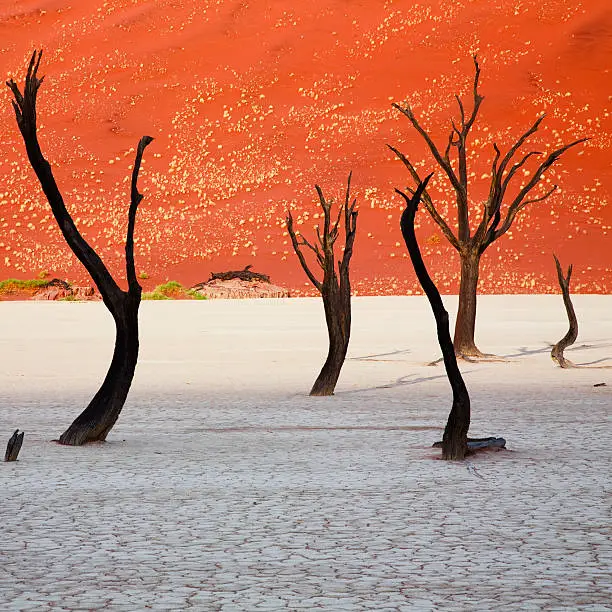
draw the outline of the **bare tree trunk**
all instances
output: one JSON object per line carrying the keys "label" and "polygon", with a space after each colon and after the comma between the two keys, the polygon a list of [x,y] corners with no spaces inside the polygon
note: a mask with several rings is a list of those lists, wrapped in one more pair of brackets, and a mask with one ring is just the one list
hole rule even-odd
{"label": "bare tree trunk", "polygon": [[560,263],[555,254],[554,256],[559,284],[561,289],[569,323],[569,329],[565,336],[554,346],[551,352],[551,357],[554,362],[558,363],[561,368],[568,368],[575,367],[573,363],[564,357],[564,350],[575,342],[578,335],[578,322],[570,296],[569,288],[573,265],[568,266],[567,276],[565,277]]}
{"label": "bare tree trunk", "polygon": [[94,441],[103,441],[117,420],[126,400],[133,378],[138,358],[139,344],[138,314],[140,299],[136,299],[125,292],[111,311],[116,324],[116,337],[113,357],[107,374],[100,388],[86,408],[60,437],[59,443],[69,445],[80,445]]}
{"label": "bare tree trunk", "polygon": [[407,206],[401,217],[401,230],[418,279],[431,305],[437,325],[437,336],[443,355],[444,363],[453,394],[453,402],[445,429],[442,444],[442,455],[445,460],[463,460],[468,452],[468,441],[467,436],[470,423],[470,400],[468,392],[457,364],[457,359],[450,335],[448,314],[444,307],[439,291],[431,279],[425,266],[416,237],[414,229],[415,216],[421,196],[431,175],[419,184],[414,195],[410,198],[401,191],[395,190],[405,199]]}
{"label": "bare tree trunk", "polygon": [[350,286],[347,294],[342,294],[337,287],[326,287],[324,282],[322,293],[327,326],[328,330],[329,344],[328,356],[310,392],[310,396],[328,396],[333,394],[336,385],[347,353],[350,336],[351,317]]}
{"label": "bare tree trunk", "polygon": [[461,275],[457,316],[455,324],[454,343],[456,355],[463,357],[482,357],[483,353],[476,347],[474,338],[475,332],[477,301],[477,289],[479,274],[480,255],[468,253],[461,256]]}

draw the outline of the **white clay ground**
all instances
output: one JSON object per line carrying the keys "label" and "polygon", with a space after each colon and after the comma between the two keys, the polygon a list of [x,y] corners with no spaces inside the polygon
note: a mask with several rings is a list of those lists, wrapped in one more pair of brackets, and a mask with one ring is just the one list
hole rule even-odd
{"label": "white clay ground", "polygon": [[[483,296],[479,301],[477,340],[480,348],[508,358],[508,362],[461,365],[472,399],[472,436],[502,435],[511,450],[482,454],[460,463],[441,462],[430,445],[440,438],[452,401],[443,368],[425,365],[439,355],[431,312],[423,297],[354,299],[353,337],[335,397],[310,399],[307,394],[323,362],[328,342],[319,299],[142,303],[141,356],[130,397],[107,442],[76,449],[52,443],[92,397],[107,370],[114,340],[113,322],[101,303],[0,303],[0,444],[18,427],[27,433],[18,462],[0,464],[0,610],[377,610],[612,610],[611,455],[612,369],[560,370],[550,360],[549,348],[568,328],[560,296]],[[578,342],[566,355],[579,364],[612,365],[612,296],[574,296],[580,327]],[[452,315],[457,300],[446,297]]]}

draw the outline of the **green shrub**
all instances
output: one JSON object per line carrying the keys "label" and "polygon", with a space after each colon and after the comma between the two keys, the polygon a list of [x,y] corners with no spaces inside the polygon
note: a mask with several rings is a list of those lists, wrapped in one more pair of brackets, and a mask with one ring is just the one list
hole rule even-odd
{"label": "green shrub", "polygon": [[142,300],[167,300],[172,299],[166,295],[165,295],[154,290],[154,291],[150,292],[146,292],[142,293]]}
{"label": "green shrub", "polygon": [[190,296],[192,299],[197,300],[208,300],[207,296],[203,295],[192,289],[186,290],[186,294]]}
{"label": "green shrub", "polygon": [[32,291],[44,287],[48,285],[48,281],[41,279],[36,279],[22,280],[10,278],[2,281],[0,281],[0,293],[9,293],[17,291]]}
{"label": "green shrub", "polygon": [[191,289],[185,289],[178,281],[170,281],[156,286],[152,292],[146,292],[142,294],[142,300],[158,300],[179,299],[181,298],[186,299],[203,300],[208,299],[204,296]]}

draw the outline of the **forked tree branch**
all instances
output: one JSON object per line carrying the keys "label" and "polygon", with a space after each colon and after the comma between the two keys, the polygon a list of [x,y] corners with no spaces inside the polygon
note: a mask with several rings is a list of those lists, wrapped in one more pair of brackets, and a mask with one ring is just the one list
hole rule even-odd
{"label": "forked tree branch", "polygon": [[43,155],[37,136],[36,121],[36,105],[38,89],[43,81],[37,74],[43,50],[34,51],[27,70],[23,94],[19,90],[17,84],[11,79],[7,83],[14,96],[13,104],[19,129],[23,137],[29,161],[36,174],[56,220],[68,245],[88,271],[103,296],[117,297],[121,290],[100,258],[79,232],[66,207],[52,172],[50,165]]}
{"label": "forked tree branch", "polygon": [[[459,108],[460,118],[460,126],[451,120],[452,130],[449,136],[444,155],[442,155],[429,134],[421,125],[409,105],[404,108],[397,104],[392,104],[395,108],[404,114],[424,140],[438,165],[444,170],[456,194],[457,202],[458,235],[456,239],[452,240],[449,235],[450,230],[446,224],[447,232],[440,222],[440,215],[436,217],[431,200],[427,203],[427,195],[424,196],[423,201],[428,211],[440,227],[447,238],[456,249],[460,250],[460,244],[470,240],[468,189],[467,149],[467,140],[471,129],[478,115],[484,97],[478,91],[481,70],[476,56],[473,57],[475,72],[472,89],[473,104],[469,117],[467,117],[464,103],[459,96],[455,96]],[[453,146],[457,149],[458,174],[454,171],[450,157],[450,151]],[[420,179],[411,171],[413,178],[417,184]]]}
{"label": "forked tree branch", "polygon": [[349,282],[349,268],[350,262],[353,252],[353,247],[356,234],[356,228],[358,212],[355,210],[356,204],[356,198],[350,203],[350,192],[352,172],[350,172],[347,182],[347,186],[344,205],[340,209],[339,214],[339,218],[342,211],[344,212],[345,240],[345,246],[342,259],[339,264],[341,292],[345,284]]}
{"label": "forked tree branch", "polygon": [[391,105],[398,110],[408,118],[411,123],[427,144],[435,160],[444,171],[448,177],[453,187],[459,194],[461,187],[459,179],[455,173],[450,162],[440,152],[430,136],[424,128],[420,124],[413,112],[410,106],[404,108],[396,103]]}
{"label": "forked tree branch", "polygon": [[567,275],[564,275],[561,265],[557,257],[553,254],[556,266],[558,281],[561,289],[569,323],[569,329],[565,336],[555,345],[551,351],[551,358],[563,368],[575,367],[573,363],[565,358],[563,353],[566,348],[574,343],[578,335],[578,324],[577,319],[570,295],[570,283],[573,267],[570,263],[567,271]]}
{"label": "forked tree branch", "polygon": [[[315,185],[320,205],[322,209],[324,218],[322,232],[320,227],[316,226],[316,232],[318,244],[312,244],[302,235],[295,231],[292,213],[288,211],[286,220],[288,232],[291,238],[292,244],[301,265],[307,276],[316,289],[321,292],[326,282],[332,282],[336,274],[336,263],[334,259],[334,246],[339,234],[340,224],[344,219],[345,241],[344,250],[342,258],[338,263],[341,288],[348,283],[348,272],[355,238],[357,213],[356,208],[356,200],[350,201],[350,194],[352,171],[348,178],[344,202],[339,206],[337,216],[333,224],[331,218],[332,200],[326,199],[319,185]],[[302,249],[303,245],[314,253],[317,262],[323,271],[323,279],[320,281],[311,270]]]}
{"label": "forked tree branch", "polygon": [[[457,238],[444,219],[437,210],[426,188],[423,189],[421,199],[426,209],[434,221],[439,227],[444,235],[454,248],[459,250],[460,246]],[[394,147],[388,144],[387,146],[403,163],[410,173],[416,185],[423,183],[415,167],[406,156]]]}
{"label": "forked tree branch", "polygon": [[[6,82],[13,95],[12,105],[14,109],[18,126],[23,138],[30,163],[36,174],[56,220],[68,245],[90,274],[106,303],[113,308],[121,290],[99,256],[80,233],[66,207],[50,166],[43,154],[38,139],[36,105],[38,91],[44,79],[37,76],[43,50],[32,52],[22,93],[13,78]],[[142,196],[137,189],[137,180],[145,147],[152,141],[152,137],[145,136],[140,141],[132,174],[131,201],[128,217],[128,227],[126,241],[126,270],[129,290],[140,290],[134,269],[133,240],[136,212]]]}
{"label": "forked tree branch", "polygon": [[[515,219],[518,213],[530,204],[537,203],[545,200],[552,195],[558,187],[556,184],[542,195],[529,199],[525,199],[528,195],[539,183],[543,175],[558,159],[561,155],[571,148],[588,140],[586,137],[572,142],[557,149],[548,155],[546,159],[539,165],[525,186],[523,186],[508,207],[504,219],[499,229],[489,227],[486,233],[486,238],[482,241],[480,249],[483,251],[494,241],[498,239],[508,231]],[[501,198],[496,207],[497,210],[501,210]]]}
{"label": "forked tree branch", "polygon": [[301,248],[302,243],[306,245],[317,254],[320,265],[323,267],[324,260],[321,260],[320,256],[312,245],[309,243],[302,237],[303,242],[301,243],[299,241],[293,225],[293,217],[291,211],[288,211],[286,219],[287,229],[291,239],[294,250],[303,269],[309,279],[316,289],[320,292],[322,288],[322,284],[315,276],[310,269],[307,263]]}

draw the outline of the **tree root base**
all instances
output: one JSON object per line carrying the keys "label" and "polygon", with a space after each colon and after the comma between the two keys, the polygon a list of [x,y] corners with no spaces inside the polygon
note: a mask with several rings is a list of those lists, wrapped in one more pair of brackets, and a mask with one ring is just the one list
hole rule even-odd
{"label": "tree root base", "polygon": [[[478,355],[471,355],[460,353],[456,353],[456,359],[459,361],[463,361],[469,363],[505,363],[509,361],[508,359],[492,354],[481,353]],[[436,366],[443,362],[443,357],[427,364],[429,366]]]}

